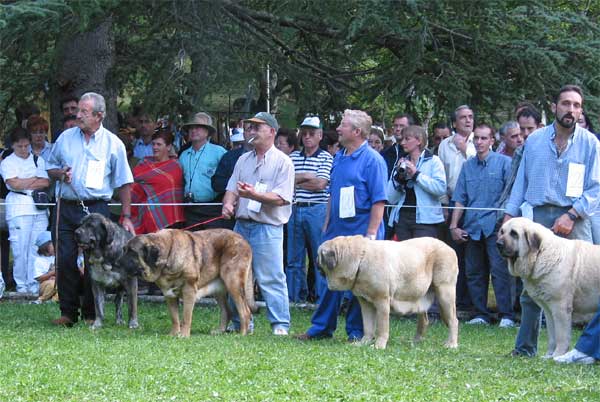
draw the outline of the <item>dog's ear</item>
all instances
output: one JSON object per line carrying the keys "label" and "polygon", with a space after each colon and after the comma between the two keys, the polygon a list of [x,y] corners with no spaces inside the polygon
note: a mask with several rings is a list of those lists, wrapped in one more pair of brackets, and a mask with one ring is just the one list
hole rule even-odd
{"label": "dog's ear", "polygon": [[145,244],[143,248],[143,258],[145,262],[149,264],[148,265],[152,266],[156,265],[158,259],[160,255],[160,251],[159,248],[152,244]]}
{"label": "dog's ear", "polygon": [[110,228],[109,226],[112,222],[110,221],[105,217],[101,215],[100,214],[99,225],[106,234],[105,239],[106,237],[106,245],[110,245],[114,242],[114,238],[115,230],[110,230],[114,228]]}
{"label": "dog's ear", "polygon": [[525,231],[525,239],[527,243],[530,250],[533,251],[538,251],[541,245],[541,237],[538,232],[530,231]]}
{"label": "dog's ear", "polygon": [[334,249],[330,248],[326,248],[326,249],[321,250],[319,262],[320,266],[327,269],[329,271],[333,269],[337,264],[337,255]]}

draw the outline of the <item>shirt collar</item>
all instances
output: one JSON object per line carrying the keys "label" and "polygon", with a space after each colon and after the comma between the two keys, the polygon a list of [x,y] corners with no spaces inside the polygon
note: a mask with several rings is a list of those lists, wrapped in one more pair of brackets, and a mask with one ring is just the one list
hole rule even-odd
{"label": "shirt collar", "polygon": [[[90,137],[92,139],[97,139],[102,133],[104,129],[103,125],[101,123],[97,131],[93,133]],[[79,128],[80,133],[82,137],[85,137],[85,133]]]}
{"label": "shirt collar", "polygon": [[[368,143],[366,139],[354,152],[350,155],[349,156],[354,159],[358,158],[364,151],[368,145]],[[343,154],[344,157],[346,157],[349,155],[346,155],[346,149],[344,149]]]}
{"label": "shirt collar", "polygon": [[[567,143],[571,144],[575,141],[576,137],[579,137],[580,130],[582,130],[582,128],[578,125],[576,125],[574,130],[572,134],[569,137]],[[550,135],[550,140],[553,142],[556,136],[556,130],[555,126],[557,123],[555,120],[551,126]]]}
{"label": "shirt collar", "polygon": [[314,157],[318,156],[324,150],[319,147],[317,147],[317,150],[311,155],[306,155],[304,148],[300,151],[300,155],[304,157]]}

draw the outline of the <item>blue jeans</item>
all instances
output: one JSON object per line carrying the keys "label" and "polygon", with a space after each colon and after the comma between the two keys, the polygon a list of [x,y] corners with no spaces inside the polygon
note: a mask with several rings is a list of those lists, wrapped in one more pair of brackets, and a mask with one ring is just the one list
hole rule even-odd
{"label": "blue jeans", "polygon": [[576,344],[575,349],[588,355],[593,357],[597,360],[600,360],[600,304],[598,310],[586,327],[580,337]]}
{"label": "blue jeans", "polygon": [[316,204],[309,206],[294,206],[290,219],[287,225],[288,240],[287,245],[287,266],[286,275],[289,300],[293,302],[301,302],[306,301],[308,295],[307,274],[305,267],[305,262],[307,243],[310,245],[311,257],[315,268],[315,290],[318,298],[317,303],[319,303],[322,295],[327,286],[325,279],[319,271],[317,267],[317,250],[321,243],[322,227],[325,220],[326,212],[326,204]]}
{"label": "blue jeans", "polygon": [[346,332],[350,340],[361,339],[363,336],[363,330],[362,315],[359,302],[351,292],[347,291],[333,291],[327,288],[321,298],[321,302],[318,306],[311,319],[311,327],[305,332],[312,337],[332,337],[337,327],[337,320],[339,313],[341,303],[345,295],[351,296],[348,310],[346,318]]}
{"label": "blue jeans", "polygon": [[[277,226],[244,220],[237,220],[234,230],[245,238],[251,246],[253,254],[252,266],[254,277],[257,282],[266,305],[267,311],[267,317],[273,329],[282,328],[289,330],[290,320],[289,303],[286,284],[286,278],[283,268],[283,229],[282,225]],[[239,317],[233,304],[230,300],[233,316],[234,328],[240,328]]]}
{"label": "blue jeans", "polygon": [[501,257],[497,248],[496,243],[497,235],[494,233],[487,238],[482,234],[480,240],[469,240],[466,246],[465,263],[467,280],[470,296],[476,311],[476,317],[485,319],[489,323],[491,319],[491,313],[487,307],[488,297],[489,278],[491,273],[493,286],[499,314],[501,318],[508,318],[514,320],[514,314],[511,295],[511,279],[505,259]]}
{"label": "blue jeans", "polygon": [[[537,347],[540,327],[541,315],[541,309],[528,294],[524,289],[520,299],[522,312],[520,325],[515,344],[515,351],[527,356],[535,356],[537,353]],[[547,228],[551,228],[557,218],[568,210],[568,207],[543,206],[534,208],[534,221],[541,224]],[[578,219],[575,224],[574,228],[568,238],[573,239],[579,239],[592,243],[591,225],[589,219]]]}

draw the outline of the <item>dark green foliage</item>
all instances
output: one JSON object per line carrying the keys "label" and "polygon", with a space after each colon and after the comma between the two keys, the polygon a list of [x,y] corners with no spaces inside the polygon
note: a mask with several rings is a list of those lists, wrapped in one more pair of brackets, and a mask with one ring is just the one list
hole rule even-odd
{"label": "dark green foliage", "polygon": [[358,107],[370,110],[377,120],[399,111],[411,111],[423,121],[446,115],[459,104],[468,103],[485,119],[497,123],[509,118],[516,101],[528,99],[549,112],[548,102],[561,84],[574,83],[584,86],[588,113],[596,115],[600,107],[599,92],[600,51],[599,4],[592,1],[526,1],[417,0],[385,1],[380,0],[276,1],[271,0],[223,1],[198,0],[130,1],[103,0],[87,1],[48,0],[44,1],[14,1],[0,5],[0,69],[0,126],[8,126],[13,115],[7,115],[14,106],[24,101],[43,98],[52,79],[54,42],[78,29],[85,30],[110,14],[113,18],[117,61],[112,77],[125,104],[144,103],[151,111],[186,115],[199,108],[226,107],[228,94],[234,99],[250,93],[261,109],[265,104],[264,70],[269,63],[273,75],[271,103],[276,105],[277,99],[295,103],[298,114],[309,112],[334,113],[346,107]]}

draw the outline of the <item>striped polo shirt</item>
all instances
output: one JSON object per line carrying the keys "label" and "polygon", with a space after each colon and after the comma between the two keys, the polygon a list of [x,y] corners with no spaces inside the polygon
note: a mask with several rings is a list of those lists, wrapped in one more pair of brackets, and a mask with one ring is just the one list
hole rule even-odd
{"label": "striped polo shirt", "polygon": [[[314,173],[319,178],[325,179],[329,183],[333,159],[329,153],[319,147],[313,155],[308,156],[303,151],[295,151],[290,154],[295,169],[295,173]],[[329,197],[329,188],[319,191],[311,191],[295,187],[295,202],[327,202]]]}

